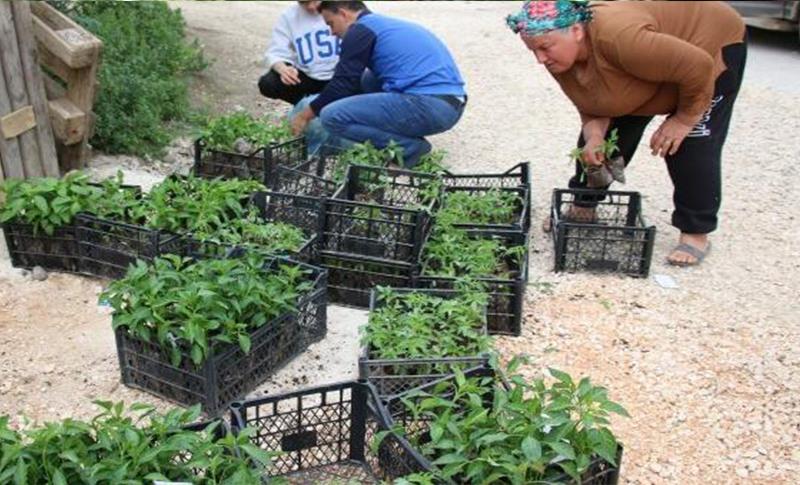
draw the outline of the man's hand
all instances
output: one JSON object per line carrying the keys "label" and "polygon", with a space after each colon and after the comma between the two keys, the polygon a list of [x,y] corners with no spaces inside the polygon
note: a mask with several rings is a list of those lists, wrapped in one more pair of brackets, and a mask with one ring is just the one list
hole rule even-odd
{"label": "man's hand", "polygon": [[287,64],[281,63],[276,63],[274,67],[275,70],[279,75],[282,83],[286,85],[296,85],[301,83],[299,75],[299,71],[293,66]]}
{"label": "man's hand", "polygon": [[678,150],[684,140],[691,130],[693,126],[688,126],[679,121],[674,117],[668,117],[661,125],[651,137],[650,146],[653,155],[664,157],[668,155],[674,155]]}
{"label": "man's hand", "polygon": [[304,110],[299,113],[292,119],[291,124],[292,131],[295,136],[298,136],[304,132],[308,124],[315,116],[314,112],[312,111],[310,107],[306,107]]}

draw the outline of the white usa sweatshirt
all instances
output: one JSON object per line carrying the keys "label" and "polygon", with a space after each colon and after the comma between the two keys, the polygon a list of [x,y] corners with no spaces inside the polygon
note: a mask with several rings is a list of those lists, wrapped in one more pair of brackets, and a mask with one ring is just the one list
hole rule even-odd
{"label": "white usa sweatshirt", "polygon": [[268,68],[280,61],[293,65],[313,79],[320,80],[328,80],[332,78],[335,67],[339,60],[340,40],[330,32],[321,15],[310,14],[294,1],[280,16],[273,30],[271,41],[265,54],[265,58]]}

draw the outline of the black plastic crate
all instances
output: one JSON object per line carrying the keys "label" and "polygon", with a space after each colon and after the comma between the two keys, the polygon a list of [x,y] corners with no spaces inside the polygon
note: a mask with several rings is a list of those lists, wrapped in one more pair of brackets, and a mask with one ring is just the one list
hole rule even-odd
{"label": "black plastic crate", "polygon": [[202,139],[196,140],[194,146],[194,162],[193,171],[196,176],[206,178],[227,178],[252,179],[262,181],[267,188],[272,188],[271,182],[277,166],[292,167],[307,159],[307,149],[304,137],[299,137],[284,142],[271,144],[265,147],[260,147],[250,154],[243,154],[208,148]]}
{"label": "black plastic crate", "polygon": [[442,175],[442,179],[445,186],[452,187],[475,187],[498,188],[509,188],[522,187],[531,189],[531,174],[529,162],[522,162],[502,173],[488,174],[458,174],[448,171]]}
{"label": "black plastic crate", "polygon": [[150,261],[161,253],[161,248],[177,239],[178,235],[138,225],[104,219],[85,213],[76,216],[77,235],[81,269],[83,273],[99,277],[114,279],[124,276],[129,266],[139,260]]}
{"label": "black plastic crate", "polygon": [[169,241],[161,245],[160,255],[172,254],[191,258],[195,260],[213,258],[222,258],[237,257],[241,256],[245,253],[245,249],[234,245],[222,244],[216,242],[199,240],[187,235],[183,235],[180,237]]}
{"label": "black plastic crate", "polygon": [[426,211],[377,205],[338,199],[326,199],[321,245],[322,250],[338,254],[376,258],[391,261],[411,263],[415,262],[419,255],[425,235],[430,227],[430,216]]}
{"label": "black plastic crate", "polygon": [[295,168],[314,175],[334,184],[338,187],[344,183],[344,179],[337,181],[335,175],[338,159],[336,154],[328,154],[326,155],[316,155],[296,166]]}
{"label": "black plastic crate", "polygon": [[416,265],[402,262],[389,261],[382,259],[320,251],[318,265],[328,270],[328,296],[330,302],[338,304],[360,308],[369,308],[371,290],[377,286],[401,288],[411,287],[416,269]]}
{"label": "black plastic crate", "polygon": [[[79,224],[76,217],[68,224],[63,225],[55,229],[53,234],[49,235],[42,230],[34,230],[33,225],[12,220],[1,224],[12,264],[12,266],[30,269],[37,265],[47,270],[74,273],[86,273],[82,263],[79,244]],[[122,189],[132,191],[139,197],[141,191],[140,186],[126,185],[121,185]],[[98,183],[88,184],[99,188],[103,186]]]}
{"label": "black plastic crate", "polygon": [[[464,370],[489,363],[489,355],[483,355],[452,357],[411,358],[401,359],[382,359],[375,356],[373,350],[366,346],[362,346],[359,362],[359,378],[367,380],[375,387],[379,397],[383,398],[400,394],[408,390],[452,374],[452,369]],[[448,299],[457,297],[460,292],[451,290],[441,290],[402,288],[393,290],[397,294],[423,293]],[[376,289],[372,289],[370,300],[370,313],[384,305]],[[480,329],[481,333],[486,334],[486,315],[484,310],[483,324]]]}
{"label": "black plastic crate", "polygon": [[[419,386],[408,389],[400,393],[381,399],[385,414],[393,427],[401,427],[404,431],[403,436],[414,438],[418,433],[425,434],[429,429],[429,424],[425,416],[415,417],[411,414],[403,401],[410,398],[413,402],[419,399],[421,395],[425,393],[450,400],[454,395],[450,392],[434,392],[435,387],[444,382],[450,382],[454,375],[448,375],[427,382]],[[500,384],[508,388],[508,384],[504,377],[488,364],[481,364],[469,367],[462,371],[463,375],[468,378],[485,377],[500,380]],[[490,393],[482,397],[487,404],[492,402],[493,397]],[[426,470],[430,471],[432,469],[426,460]]]}
{"label": "black plastic crate", "polygon": [[34,225],[10,221],[2,224],[6,244],[13,267],[30,269],[36,266],[40,266],[47,270],[75,273],[80,273],[81,269],[77,235],[77,227],[73,224],[65,225],[55,229],[52,235],[48,235],[42,230],[34,231]]}
{"label": "black plastic crate", "polygon": [[219,177],[226,179],[231,178],[265,180],[266,171],[265,166],[266,157],[264,148],[259,148],[250,154],[244,154],[208,148],[202,139],[197,139],[194,144],[194,160],[193,171],[196,176],[211,179]]}
{"label": "black plastic crate", "polygon": [[[289,171],[283,171],[279,174],[287,180],[279,182],[285,186],[296,187],[305,194],[319,196],[325,191],[328,196],[332,195],[347,182],[348,174],[348,168],[353,164],[341,162],[339,150],[334,149],[321,154],[316,155],[297,165]],[[290,191],[277,186],[274,190]],[[379,170],[385,167],[377,167],[367,166]],[[391,160],[386,160],[387,165]]]}
{"label": "black plastic crate", "polygon": [[323,218],[324,202],[322,198],[270,191],[262,191],[252,194],[249,204],[257,209],[259,217],[266,222],[275,222],[293,225],[303,231],[306,237],[306,241],[298,251],[285,253],[305,262],[312,262],[316,257]]}
{"label": "black plastic crate", "polygon": [[[620,273],[638,277],[647,277],[650,268],[656,232],[655,226],[646,226],[641,214],[641,195],[635,192],[558,189],[553,191],[551,214],[553,225],[552,233],[555,251],[555,271],[582,271]],[[598,202],[593,218],[585,220],[574,220],[570,218],[570,209],[576,201],[581,202]]]}
{"label": "black plastic crate", "polygon": [[[489,334],[520,336],[521,330],[523,309],[529,266],[528,235],[521,233],[503,233],[499,234],[485,233],[474,233],[471,237],[491,237],[502,238],[510,246],[524,246],[526,250],[520,262],[509,259],[508,266],[512,274],[512,278],[486,277],[476,277],[475,280],[483,285],[489,296],[487,315],[487,326]],[[455,289],[458,283],[458,278],[443,276],[430,276],[422,274],[415,277],[414,288],[444,289],[451,290]]]}
{"label": "black plastic crate", "polygon": [[483,224],[474,223],[466,221],[454,224],[455,227],[472,232],[500,232],[507,231],[527,233],[530,227],[530,221],[531,213],[529,189],[525,187],[476,187],[458,186],[445,188],[444,195],[442,201],[442,210],[446,209],[448,204],[447,195],[452,193],[461,192],[465,192],[472,195],[479,196],[483,195],[491,191],[496,190],[506,193],[514,194],[515,198],[515,209],[513,215],[513,219],[505,223]]}
{"label": "black plastic crate", "polygon": [[346,158],[347,153],[352,147],[348,147],[325,145],[305,164],[304,170],[334,182],[339,186],[346,181],[348,168],[352,165],[370,166],[376,168],[385,168],[392,164],[397,162],[394,157],[382,155],[383,159],[379,161],[374,161],[377,165],[365,165],[349,162]]}
{"label": "black plastic crate", "polygon": [[388,483],[395,479],[421,470],[420,458],[403,438],[387,431],[381,440],[378,434],[388,429],[386,416],[372,387],[363,382],[345,382],[235,403],[231,407],[231,420],[234,433],[247,426],[256,430],[251,443],[264,450],[277,453],[264,479],[279,477],[292,484],[347,483],[366,484]]}
{"label": "black plastic crate", "polygon": [[323,250],[333,253],[364,256],[398,262],[415,263],[420,253],[423,241],[431,226],[431,214],[439,203],[441,183],[433,176],[411,171],[352,165],[348,169],[346,182],[326,204],[321,243]]}
{"label": "black plastic crate", "polygon": [[[409,402],[419,407],[421,401],[431,396],[449,399],[453,397],[451,393],[442,394],[437,387],[446,382],[455,383],[455,376],[448,376],[441,379],[435,380],[397,396],[392,397],[384,402],[384,410],[391,422],[392,427],[398,426],[402,428],[406,446],[413,447],[415,442],[425,442],[430,440],[430,422],[424,417],[414,417],[404,402]],[[586,485],[617,485],[623,449],[621,443],[618,447],[616,467],[597,456],[590,464],[589,469],[584,475],[580,483]],[[481,377],[489,377],[501,380],[496,384],[508,388],[508,383],[489,366],[471,368],[463,373],[466,378]],[[429,458],[416,451],[415,455],[420,462],[424,470],[438,476],[438,467]],[[565,473],[555,479],[545,483],[557,483],[572,484],[577,483]],[[493,391],[484,396],[482,400],[486,409],[490,409],[494,400]],[[447,483],[470,483],[457,478]]]}
{"label": "black plastic crate", "polygon": [[432,212],[437,206],[441,194],[442,184],[439,177],[427,173],[398,169],[357,165],[350,165],[347,170],[344,183],[334,196],[338,199],[363,202],[381,206],[410,208],[423,211]]}
{"label": "black plastic crate", "polygon": [[[245,353],[236,344],[219,344],[209,350],[209,357],[199,366],[195,366],[187,349],[182,351],[181,363],[177,366],[172,365],[169,351],[155,343],[142,340],[120,328],[115,330],[117,349],[123,383],[183,405],[201,404],[206,414],[216,415],[232,402],[243,397],[291,359],[303,351],[312,343],[324,338],[326,331],[326,272],[318,268],[277,256],[264,268],[265,274],[275,270],[279,264],[299,265],[311,271],[310,279],[314,287],[301,297],[297,304],[297,311],[285,314],[250,332],[251,348],[249,353]],[[221,253],[234,258],[240,253],[238,249],[195,241],[184,247],[184,255],[197,258],[218,257]]]}
{"label": "black plastic crate", "polygon": [[331,197],[341,185],[333,181],[315,173],[315,168],[316,158],[312,158],[294,167],[290,168],[278,165],[275,169],[272,181],[270,188],[275,191],[300,195],[319,197]]}

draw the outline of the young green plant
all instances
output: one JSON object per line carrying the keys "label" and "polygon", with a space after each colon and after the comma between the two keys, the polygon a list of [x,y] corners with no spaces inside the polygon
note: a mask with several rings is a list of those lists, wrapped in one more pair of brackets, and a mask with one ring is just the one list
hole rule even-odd
{"label": "young green plant", "polygon": [[458,277],[462,276],[481,277],[509,277],[520,265],[527,249],[523,246],[509,246],[502,238],[490,235],[482,236],[471,235],[466,231],[438,221],[432,231],[430,238],[425,245],[422,255],[422,274],[428,276]]}
{"label": "young green plant", "polygon": [[[562,483],[565,476],[579,483],[595,461],[599,459],[617,467],[618,441],[609,428],[611,414],[629,416],[623,407],[609,399],[605,388],[594,386],[587,377],[576,381],[563,372],[550,368],[553,382],[538,378],[530,382],[515,373],[508,378],[509,387],[490,377],[467,377],[457,370],[454,378],[437,384],[430,392],[413,392],[401,399],[410,414],[410,422],[427,424],[425,434],[418,431],[405,436],[436,468],[434,476],[459,483],[491,484]],[[512,374],[519,362],[512,361],[508,372]]]}
{"label": "young green plant", "polygon": [[200,406],[185,409],[173,409],[162,414],[149,405],[135,403],[126,410],[122,402],[95,401],[102,411],[89,421],[67,419],[20,431],[11,430],[8,417],[0,416],[0,483],[65,485],[70,484],[148,484],[154,481],[189,482],[201,485],[233,484],[257,485],[262,483],[262,475],[270,465],[273,455],[250,443],[255,430],[247,429],[235,436],[219,429],[221,422],[217,421],[198,431],[188,429],[200,416]]}
{"label": "young green plant", "polygon": [[445,192],[442,207],[436,214],[437,220],[444,224],[512,224],[517,213],[519,195],[515,192],[493,188],[482,192],[467,190],[450,190]]}
{"label": "young green plant", "polygon": [[199,232],[193,233],[194,237],[201,241],[208,241],[221,244],[241,246],[253,250],[261,251],[268,254],[279,254],[297,252],[309,239],[299,227],[286,223],[265,221],[258,214],[257,210],[250,206],[242,218],[229,221],[225,226],[211,233]]}
{"label": "young green plant", "polygon": [[5,192],[5,200],[0,210],[0,223],[13,222],[32,224],[35,233],[42,232],[51,236],[57,228],[70,223],[79,212],[87,212],[104,218],[127,219],[139,203],[137,190],[122,186],[122,173],[118,172],[116,177],[106,179],[98,184],[91,184],[87,174],[74,170],[61,178],[36,178],[28,180],[6,180],[0,187],[0,191]]}
{"label": "young green plant", "polygon": [[235,151],[236,140],[243,140],[249,144],[253,151],[288,140],[292,138],[291,129],[286,121],[278,121],[265,117],[260,119],[242,111],[209,120],[199,135],[210,149],[226,151]]}
{"label": "young green plant", "polygon": [[154,341],[170,353],[172,364],[177,366],[187,354],[197,367],[206,360],[216,346],[235,343],[247,354],[251,346],[250,333],[286,313],[296,312],[298,300],[311,289],[312,285],[306,278],[308,271],[300,267],[281,264],[275,270],[265,271],[266,258],[259,254],[248,254],[242,258],[192,260],[174,255],[165,255],[156,259],[149,265],[139,261],[122,279],[112,282],[100,296],[100,301],[107,301],[113,309],[112,322],[114,329],[120,328],[136,338],[149,342]]}
{"label": "young green plant", "polygon": [[361,343],[368,349],[369,357],[377,359],[402,359],[428,357],[476,356],[489,351],[490,339],[484,332],[487,297],[485,293],[478,291],[464,291],[451,297],[444,297],[424,292],[398,292],[390,288],[378,287],[378,297],[379,307],[370,313],[368,324],[362,328]]}
{"label": "young green plant", "polygon": [[400,146],[393,141],[386,147],[382,149],[377,148],[369,141],[362,143],[358,143],[336,155],[335,163],[331,173],[331,179],[337,183],[342,183],[345,179],[347,169],[351,164],[378,167],[384,167],[395,160],[398,164],[402,164],[403,150]]}
{"label": "young green plant", "polygon": [[[618,129],[614,128],[596,151],[598,154],[602,154],[606,161],[611,160],[614,154],[619,151],[618,142]],[[570,160],[580,163],[582,168],[581,181],[582,182],[586,180],[588,170],[593,170],[594,167],[586,164],[583,159],[584,149],[576,146],[570,153]]]}
{"label": "young green plant", "polygon": [[226,228],[233,221],[241,219],[246,215],[246,201],[253,192],[266,189],[261,183],[253,180],[219,179],[208,180],[190,175],[180,177],[169,177],[152,188],[134,214],[136,223],[144,223],[147,227],[178,233],[194,233],[210,235]]}

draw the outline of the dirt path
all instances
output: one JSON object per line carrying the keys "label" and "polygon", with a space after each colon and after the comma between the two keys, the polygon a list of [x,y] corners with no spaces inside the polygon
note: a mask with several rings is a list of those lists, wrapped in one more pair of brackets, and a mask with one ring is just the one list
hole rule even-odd
{"label": "dirt path", "polygon": [[[527,353],[533,357],[532,374],[551,365],[608,386],[612,397],[626,406],[633,418],[615,420],[616,430],[626,446],[622,477],[624,483],[794,483],[800,472],[800,306],[797,301],[800,262],[798,189],[788,181],[796,171],[792,140],[800,133],[800,96],[746,83],[739,99],[724,160],[724,199],[719,232],[714,234],[714,252],[702,268],[679,271],[662,263],[677,234],[669,224],[672,189],[663,163],[642,149],[628,171],[628,189],[643,191],[645,216],[658,230],[652,273],[673,276],[680,288],[670,291],[647,279],[552,274],[552,242],[540,232],[533,233],[532,270],[523,336],[498,340],[498,347],[506,353]],[[467,80],[471,104],[455,130],[432,139],[436,146],[450,151],[449,164],[458,171],[497,171],[525,159],[533,162],[535,221],[547,212],[551,188],[563,186],[571,171],[566,157],[577,132],[577,117],[567,100],[519,41],[504,28],[502,17],[517,7],[517,2],[397,2],[374,4],[375,9],[423,23],[440,35],[452,50]],[[6,266],[0,275],[0,414],[24,411],[40,419],[89,414],[88,397],[159,401],[117,385],[117,370],[107,314],[94,303],[97,282],[60,275],[39,284],[20,277]],[[180,2],[191,34],[199,37],[214,65],[195,83],[195,99],[209,101],[220,112],[240,105],[257,113],[286,108],[260,99],[254,83],[263,70],[261,56],[276,14],[286,5],[255,2]],[[328,379],[309,366],[305,373],[310,384]],[[291,379],[274,387],[291,386]]]}

